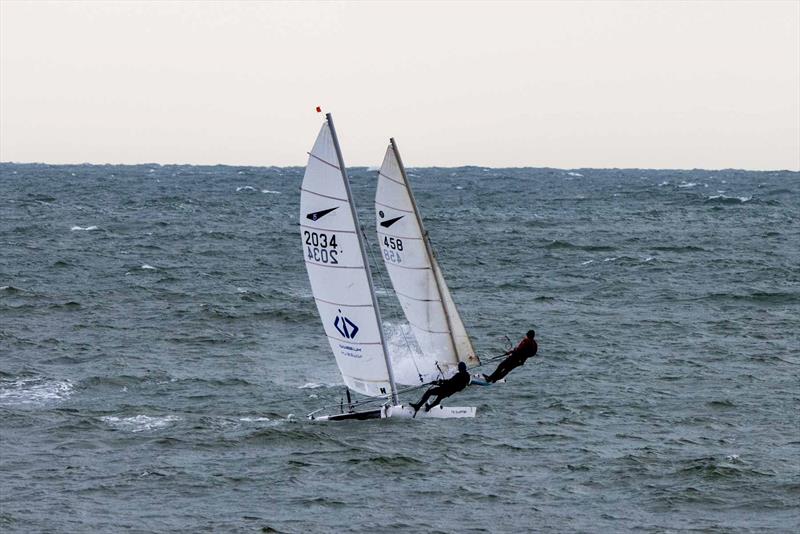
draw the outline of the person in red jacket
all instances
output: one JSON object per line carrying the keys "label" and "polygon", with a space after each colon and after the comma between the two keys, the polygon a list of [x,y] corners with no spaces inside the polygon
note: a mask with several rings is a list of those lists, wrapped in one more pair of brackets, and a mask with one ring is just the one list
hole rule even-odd
{"label": "person in red jacket", "polygon": [[519,366],[523,365],[528,358],[535,356],[538,350],[538,345],[534,338],[535,334],[535,330],[530,330],[526,333],[526,337],[519,343],[517,347],[506,352],[502,355],[508,355],[508,357],[500,363],[495,371],[490,375],[483,375],[487,382],[492,383],[505,377],[510,371]]}

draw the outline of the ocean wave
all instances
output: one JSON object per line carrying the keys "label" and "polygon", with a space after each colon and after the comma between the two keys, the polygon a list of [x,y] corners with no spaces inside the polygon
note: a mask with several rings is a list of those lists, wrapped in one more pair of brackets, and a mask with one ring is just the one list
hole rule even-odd
{"label": "ocean wave", "polygon": [[261,192],[261,193],[268,194],[281,194],[281,192],[279,191],[270,190],[266,189],[262,189]]}
{"label": "ocean wave", "polygon": [[800,301],[800,294],[787,292],[773,292],[755,291],[755,292],[743,294],[739,293],[721,293],[717,292],[708,294],[700,298],[707,300],[724,300],[749,301],[763,303],[795,303]]}
{"label": "ocean wave", "polygon": [[610,251],[617,250],[616,247],[604,245],[578,245],[567,241],[557,240],[553,240],[542,248],[549,249],[571,249],[589,251]]}
{"label": "ocean wave", "polygon": [[748,476],[772,476],[771,474],[759,471],[748,467],[740,460],[738,455],[730,455],[723,459],[718,459],[714,457],[706,457],[689,460],[685,462],[685,466],[679,469],[679,473],[686,475],[699,476],[703,478],[714,479],[737,478]]}
{"label": "ocean wave", "polygon": [[91,226],[83,227],[79,226],[75,225],[77,226],[72,226],[70,230],[73,231],[93,231],[98,230],[98,226],[93,225]]}
{"label": "ocean wave", "polygon": [[656,251],[675,252],[687,253],[694,252],[706,252],[706,249],[698,246],[692,245],[676,245],[672,246],[656,246],[651,248]]}
{"label": "ocean wave", "polygon": [[59,402],[67,399],[72,395],[74,388],[72,383],[68,380],[58,380],[41,377],[27,377],[0,381],[0,405],[42,405]]}
{"label": "ocean wave", "polygon": [[742,204],[753,200],[753,196],[743,197],[738,197],[728,196],[723,194],[707,196],[705,200],[706,203],[725,204]]}
{"label": "ocean wave", "polygon": [[236,188],[236,192],[247,191],[256,191],[256,188],[253,187],[248,185],[246,186],[240,186]]}
{"label": "ocean wave", "polygon": [[20,289],[13,286],[5,285],[7,286],[0,286],[0,291],[6,292],[11,294],[15,294],[24,291]]}
{"label": "ocean wave", "polygon": [[695,182],[687,182],[683,181],[677,185],[677,187],[682,188],[691,188],[695,187],[699,184]]}
{"label": "ocean wave", "polygon": [[[324,384],[314,382],[310,382],[298,387],[298,389],[316,389],[326,387],[326,385]],[[327,387],[332,387],[332,385],[327,385]]]}
{"label": "ocean wave", "polygon": [[100,420],[117,429],[133,432],[139,432],[163,429],[182,419],[181,417],[172,415],[166,416],[157,416],[137,415],[128,417],[108,416],[100,417]]}

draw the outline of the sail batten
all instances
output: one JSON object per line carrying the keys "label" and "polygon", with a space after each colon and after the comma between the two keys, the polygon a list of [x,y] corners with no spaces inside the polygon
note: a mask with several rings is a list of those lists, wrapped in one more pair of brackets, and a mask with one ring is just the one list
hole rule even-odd
{"label": "sail batten", "polygon": [[478,359],[432,250],[393,139],[387,150],[378,175],[378,185],[375,202],[377,223],[376,228],[385,264],[397,296],[408,322],[422,352],[422,358],[437,365],[453,367],[461,360],[469,365],[478,365]]}

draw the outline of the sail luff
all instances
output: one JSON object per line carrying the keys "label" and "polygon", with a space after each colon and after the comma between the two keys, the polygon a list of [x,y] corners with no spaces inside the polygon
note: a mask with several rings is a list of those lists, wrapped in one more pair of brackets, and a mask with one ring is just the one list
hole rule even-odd
{"label": "sail luff", "polygon": [[377,299],[375,292],[371,271],[368,260],[366,246],[362,235],[361,228],[354,202],[346,168],[331,114],[327,112],[326,117],[331,133],[345,187],[347,193],[347,197],[356,229],[356,233],[359,244],[370,291],[371,298],[378,324],[378,329],[383,350],[384,357],[387,369],[391,391],[391,400],[394,405],[399,404],[396,384],[383,329],[383,324]]}

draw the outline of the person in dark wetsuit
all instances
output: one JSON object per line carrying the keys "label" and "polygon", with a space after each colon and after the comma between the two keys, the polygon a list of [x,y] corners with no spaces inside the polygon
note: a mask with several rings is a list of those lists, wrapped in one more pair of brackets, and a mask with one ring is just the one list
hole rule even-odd
{"label": "person in dark wetsuit", "polygon": [[505,377],[510,371],[519,366],[523,365],[528,358],[535,356],[538,350],[538,343],[534,340],[535,334],[535,330],[530,330],[526,333],[526,337],[521,341],[517,347],[504,353],[509,356],[500,363],[495,371],[490,375],[483,375],[487,382],[492,383]]}
{"label": "person in dark wetsuit", "polygon": [[436,399],[429,405],[425,405],[426,412],[440,403],[445,398],[464,389],[470,383],[470,377],[467,371],[467,365],[463,362],[459,362],[458,367],[458,372],[453,376],[446,380],[439,380],[436,385],[428,389],[418,403],[409,403],[414,409],[415,416],[420,407],[433,395],[436,395]]}

